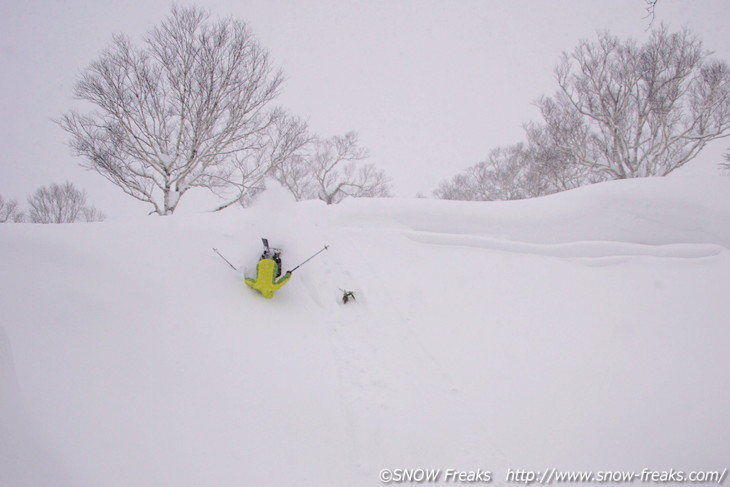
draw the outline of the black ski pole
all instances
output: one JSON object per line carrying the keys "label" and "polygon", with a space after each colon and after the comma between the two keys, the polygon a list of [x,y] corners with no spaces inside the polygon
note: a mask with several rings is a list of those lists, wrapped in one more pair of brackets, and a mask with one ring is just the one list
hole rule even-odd
{"label": "black ski pole", "polygon": [[293,272],[300,267],[318,255],[322,252],[328,249],[330,247],[326,244],[323,248],[301,263],[289,271],[287,272]]}
{"label": "black ski pole", "polygon": [[232,268],[237,271],[239,270],[232,264],[215,248],[213,248],[213,251],[217,254]]}

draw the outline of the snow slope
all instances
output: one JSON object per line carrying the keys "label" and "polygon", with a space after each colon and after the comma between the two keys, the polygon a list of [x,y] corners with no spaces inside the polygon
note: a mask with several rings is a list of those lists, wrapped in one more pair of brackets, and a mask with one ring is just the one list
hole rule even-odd
{"label": "snow slope", "polygon": [[[100,224],[0,226],[0,486],[45,486],[379,486],[378,473],[383,468],[430,468],[492,471],[495,485],[504,485],[508,469],[693,470],[727,468],[730,448],[730,299],[730,181],[726,178],[665,178],[612,182],[528,201],[476,203],[423,200],[350,200],[331,208],[317,202],[294,203],[280,189],[270,188],[250,209]],[[302,267],[272,301],[263,299],[242,284],[243,274],[253,272],[263,236],[284,249],[284,267],[292,267],[328,243],[331,249]],[[241,269],[236,273],[211,251],[214,246]],[[341,304],[342,289],[356,291],[356,302]]]}

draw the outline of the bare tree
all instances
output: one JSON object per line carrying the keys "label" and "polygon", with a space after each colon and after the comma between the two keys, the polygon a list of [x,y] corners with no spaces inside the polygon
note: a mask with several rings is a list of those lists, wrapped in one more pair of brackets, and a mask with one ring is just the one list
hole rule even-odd
{"label": "bare tree", "polygon": [[546,176],[540,172],[541,166],[533,163],[534,154],[524,143],[504,148],[494,149],[486,160],[468,168],[462,173],[456,175],[451,180],[443,181],[434,193],[437,198],[455,200],[483,201],[524,199],[538,196],[553,192]]}
{"label": "bare tree", "polygon": [[360,164],[368,155],[367,150],[359,146],[357,133],[350,132],[342,136],[334,136],[326,139],[316,138],[310,141],[309,152],[287,161],[277,173],[277,179],[294,194],[298,200],[319,198],[329,204],[338,203],[347,197],[383,197],[390,196],[389,181],[384,172],[377,169],[374,164]]}
{"label": "bare tree", "polygon": [[448,200],[458,200],[473,201],[477,198],[474,196],[475,190],[473,181],[466,172],[455,174],[451,179],[442,181],[433,193],[436,198]]}
{"label": "bare tree", "polygon": [[18,223],[24,221],[24,213],[21,211],[19,209],[17,200],[12,199],[7,201],[0,195],[0,223],[13,222]]}
{"label": "bare tree", "polygon": [[81,216],[79,221],[88,222],[100,222],[105,220],[106,216],[103,212],[92,206],[84,206],[81,210]]}
{"label": "bare tree", "polygon": [[62,185],[52,184],[48,187],[42,186],[27,200],[30,207],[29,218],[32,223],[73,223],[79,221],[90,222],[104,220],[105,215],[94,207],[86,206],[87,196],[85,190],[78,190],[71,182],[67,182]]}
{"label": "bare tree", "polygon": [[533,177],[538,178],[541,189],[540,195],[549,194],[568,190],[605,180],[605,176],[595,172],[589,166],[578,164],[575,155],[570,151],[563,148],[562,142],[570,139],[573,143],[573,147],[584,149],[583,157],[588,158],[587,153],[591,147],[587,140],[589,135],[584,124],[576,114],[572,116],[565,117],[552,124],[542,124],[531,122],[525,125],[527,140],[526,152]]}
{"label": "bare tree", "polygon": [[730,135],[730,71],[726,63],[709,59],[699,38],[686,31],[671,34],[664,26],[652,32],[651,38],[642,46],[631,40],[623,42],[607,33],[601,34],[597,42],[582,41],[572,53],[564,55],[556,70],[559,90],[554,97],[543,97],[538,101],[553,150],[567,161],[590,170],[598,180],[666,175],[694,158],[709,141]]}
{"label": "bare tree", "polygon": [[317,199],[317,189],[307,155],[302,153],[285,161],[276,173],[276,178],[284,187],[290,191],[297,201],[312,199]]}
{"label": "bare tree", "polygon": [[273,69],[268,54],[257,42],[245,22],[229,19],[213,21],[208,13],[196,8],[173,7],[170,16],[146,35],[142,47],[134,47],[127,36],[115,35],[111,46],[85,70],[75,89],[76,96],[97,106],[99,111],[85,115],[72,111],[62,117],[60,124],[72,137],[72,147],[76,154],[85,158],[83,166],[96,171],[134,198],[152,205],[154,214],[166,215],[174,212],[182,196],[191,188],[202,187],[231,198],[221,208],[245,197],[247,191],[258,184],[259,178],[286,157],[286,151],[296,149],[296,142],[279,140],[280,136],[294,135],[301,122],[293,122],[280,110],[269,107],[277,95],[283,79],[281,73]]}

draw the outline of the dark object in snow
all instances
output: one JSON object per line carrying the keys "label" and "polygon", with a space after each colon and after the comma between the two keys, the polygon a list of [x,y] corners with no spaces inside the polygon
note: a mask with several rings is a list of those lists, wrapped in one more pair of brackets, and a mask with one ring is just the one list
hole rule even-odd
{"label": "dark object in snow", "polygon": [[348,303],[350,299],[355,300],[355,295],[354,291],[351,291],[340,289],[343,293],[342,300],[343,304],[347,304]]}

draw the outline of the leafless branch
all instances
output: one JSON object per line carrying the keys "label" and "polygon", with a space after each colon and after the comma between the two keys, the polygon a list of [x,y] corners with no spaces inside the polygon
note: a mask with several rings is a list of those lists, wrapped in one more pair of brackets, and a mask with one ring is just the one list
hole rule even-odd
{"label": "leafless branch", "polygon": [[647,30],[651,29],[652,26],[655,19],[656,13],[656,6],[659,0],[645,0],[646,6],[646,14],[643,19],[649,19],[649,24]]}

